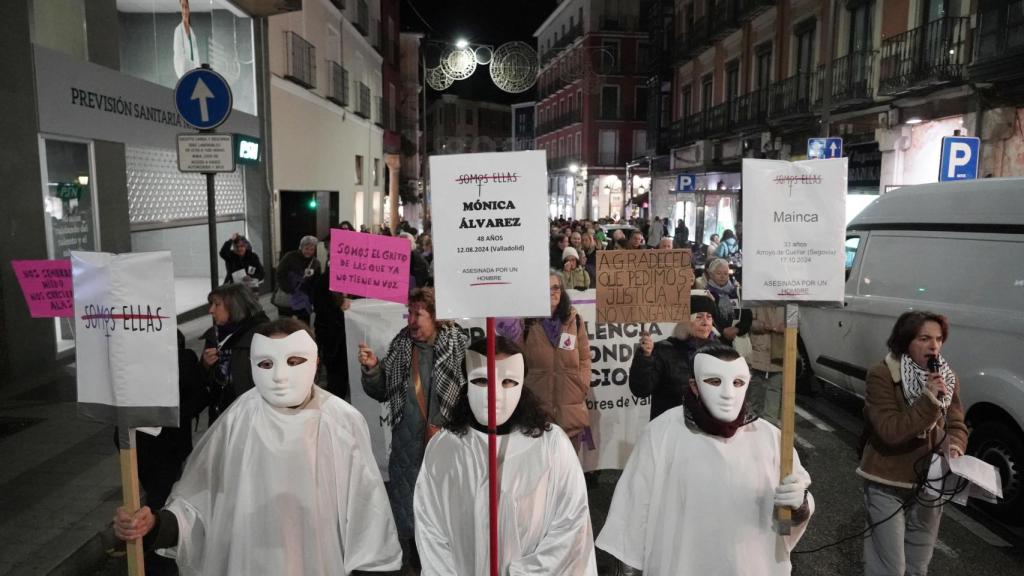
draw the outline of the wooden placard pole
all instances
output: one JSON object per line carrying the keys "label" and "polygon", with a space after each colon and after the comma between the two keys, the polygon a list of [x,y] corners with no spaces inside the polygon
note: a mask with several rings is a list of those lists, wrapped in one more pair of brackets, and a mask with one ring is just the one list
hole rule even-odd
{"label": "wooden placard pole", "polygon": [[[797,343],[799,316],[799,308],[797,304],[791,304],[787,303],[785,307],[786,317],[782,393],[780,416],[781,430],[780,463],[780,481],[792,473],[795,432],[795,403],[796,381]],[[780,535],[790,535],[792,526],[791,509],[784,507],[778,507],[777,512],[778,530]]]}
{"label": "wooden placard pole", "polygon": [[[119,451],[120,468],[122,485],[123,507],[130,513],[134,514],[140,507],[140,493],[137,468],[136,433],[134,429],[129,428],[127,434],[127,443],[122,442]],[[128,570],[129,576],[145,576],[142,538],[126,542]]]}
{"label": "wooden placard pole", "polygon": [[498,485],[496,419],[496,322],[494,317],[487,317],[486,322],[488,393],[488,444],[489,482],[489,532],[490,554],[490,576],[499,576],[498,523]]}

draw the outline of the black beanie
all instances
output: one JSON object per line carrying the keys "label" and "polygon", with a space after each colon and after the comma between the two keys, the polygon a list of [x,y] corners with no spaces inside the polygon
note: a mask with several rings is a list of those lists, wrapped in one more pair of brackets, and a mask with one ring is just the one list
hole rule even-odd
{"label": "black beanie", "polygon": [[690,313],[691,315],[704,312],[714,315],[716,311],[716,306],[715,302],[711,297],[702,295],[691,295],[690,302]]}

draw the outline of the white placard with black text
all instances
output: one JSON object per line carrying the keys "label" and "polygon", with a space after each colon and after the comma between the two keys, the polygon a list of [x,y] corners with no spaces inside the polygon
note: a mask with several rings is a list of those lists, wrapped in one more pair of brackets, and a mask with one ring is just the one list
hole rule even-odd
{"label": "white placard with black text", "polygon": [[747,302],[770,301],[836,303],[843,302],[845,277],[844,263],[845,223],[845,208],[847,189],[847,158],[793,162],[770,160],[744,159],[742,167],[743,189],[743,263],[744,297]]}
{"label": "white placard with black text", "polygon": [[462,318],[496,316],[548,316],[550,312],[547,277],[549,265],[547,179],[545,153],[538,151],[431,156],[430,161],[432,224],[435,274],[436,308],[438,318]]}

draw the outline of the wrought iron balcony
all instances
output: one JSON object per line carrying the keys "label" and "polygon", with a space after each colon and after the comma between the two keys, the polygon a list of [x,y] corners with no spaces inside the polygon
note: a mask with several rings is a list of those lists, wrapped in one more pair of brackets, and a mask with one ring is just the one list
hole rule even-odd
{"label": "wrought iron balcony", "polygon": [[372,106],[371,101],[371,95],[370,88],[362,82],[355,82],[357,99],[355,113],[363,118],[367,119],[371,119],[371,110]]}
{"label": "wrought iron balcony", "polygon": [[885,95],[899,94],[938,84],[961,82],[965,80],[966,65],[969,60],[966,39],[970,19],[966,17],[944,17],[898,35],[882,40],[881,50],[879,92]]}
{"label": "wrought iron balcony", "polygon": [[377,96],[375,101],[374,122],[376,126],[383,127],[384,125],[384,108],[383,99],[381,96]]}
{"label": "wrought iron balcony", "polygon": [[332,61],[328,61],[329,87],[329,91],[326,97],[330,100],[341,106],[349,106],[349,78],[348,71],[338,63]]}
{"label": "wrought iron balcony", "polygon": [[1024,69],[1019,65],[1024,54],[1024,0],[981,0],[977,20],[974,60],[970,67],[970,77],[976,81],[1005,83],[1003,87],[1019,90],[1020,81],[1024,79]]}
{"label": "wrought iron balcony", "polygon": [[848,54],[833,61],[832,76],[832,105],[837,107],[854,102],[869,100],[873,100],[872,79],[874,53],[870,51],[859,51]]}
{"label": "wrought iron balcony", "polygon": [[738,8],[740,22],[748,21],[768,10],[776,5],[776,0],[738,0],[739,7]]}
{"label": "wrought iron balcony", "polygon": [[739,28],[739,0],[719,0],[714,6],[710,6],[710,18],[709,37],[711,41],[718,40],[730,34]]}
{"label": "wrought iron balcony", "polygon": [[559,129],[564,128],[581,121],[581,113],[577,110],[572,110],[555,118],[538,124],[536,130],[536,135],[541,135],[553,132]]}
{"label": "wrought iron balcony", "polygon": [[810,114],[813,107],[820,102],[821,86],[821,74],[813,72],[799,72],[784,80],[772,83],[769,89],[768,100],[768,113],[771,118],[776,118]]}
{"label": "wrought iron balcony", "polygon": [[352,22],[353,26],[364,36],[369,36],[370,30],[369,11],[369,7],[366,0],[357,0],[355,8],[356,8],[356,17]]}
{"label": "wrought iron balcony", "polygon": [[284,77],[306,88],[315,88],[317,83],[317,72],[315,47],[293,31],[286,31],[286,69]]}
{"label": "wrought iron balcony", "polygon": [[730,119],[732,129],[744,129],[762,125],[766,123],[768,111],[769,93],[769,88],[762,88],[737,97],[734,101]]}

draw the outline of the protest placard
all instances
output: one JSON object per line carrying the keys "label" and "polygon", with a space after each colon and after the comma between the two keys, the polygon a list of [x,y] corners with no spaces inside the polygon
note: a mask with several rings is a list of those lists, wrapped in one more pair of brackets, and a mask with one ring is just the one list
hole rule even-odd
{"label": "protest placard", "polygon": [[74,313],[71,268],[70,260],[12,260],[11,263],[17,278],[32,318],[72,317]]}
{"label": "protest placard", "polygon": [[690,296],[694,278],[689,249],[675,250],[603,250],[597,252],[597,321],[604,323],[652,322],[673,322],[688,321]]}
{"label": "protest placard", "polygon": [[410,260],[411,244],[406,238],[382,236],[338,229],[331,229],[329,290],[405,304],[408,300],[410,273]]}
{"label": "protest placard", "polygon": [[430,161],[436,307],[438,319],[498,316],[548,316],[550,312],[548,285],[548,208],[546,163],[544,153],[539,151],[431,156]]}
{"label": "protest placard", "polygon": [[845,280],[845,206],[847,187],[847,158],[793,162],[744,159],[742,167],[744,191],[743,210],[743,264],[744,296],[747,303],[760,301],[783,302],[819,302],[838,303],[843,301]]}
{"label": "protest placard", "polygon": [[173,266],[170,252],[113,254],[92,252],[71,252],[71,264],[73,273],[76,346],[78,414],[85,418],[129,428],[157,426],[178,426],[178,364]]}

